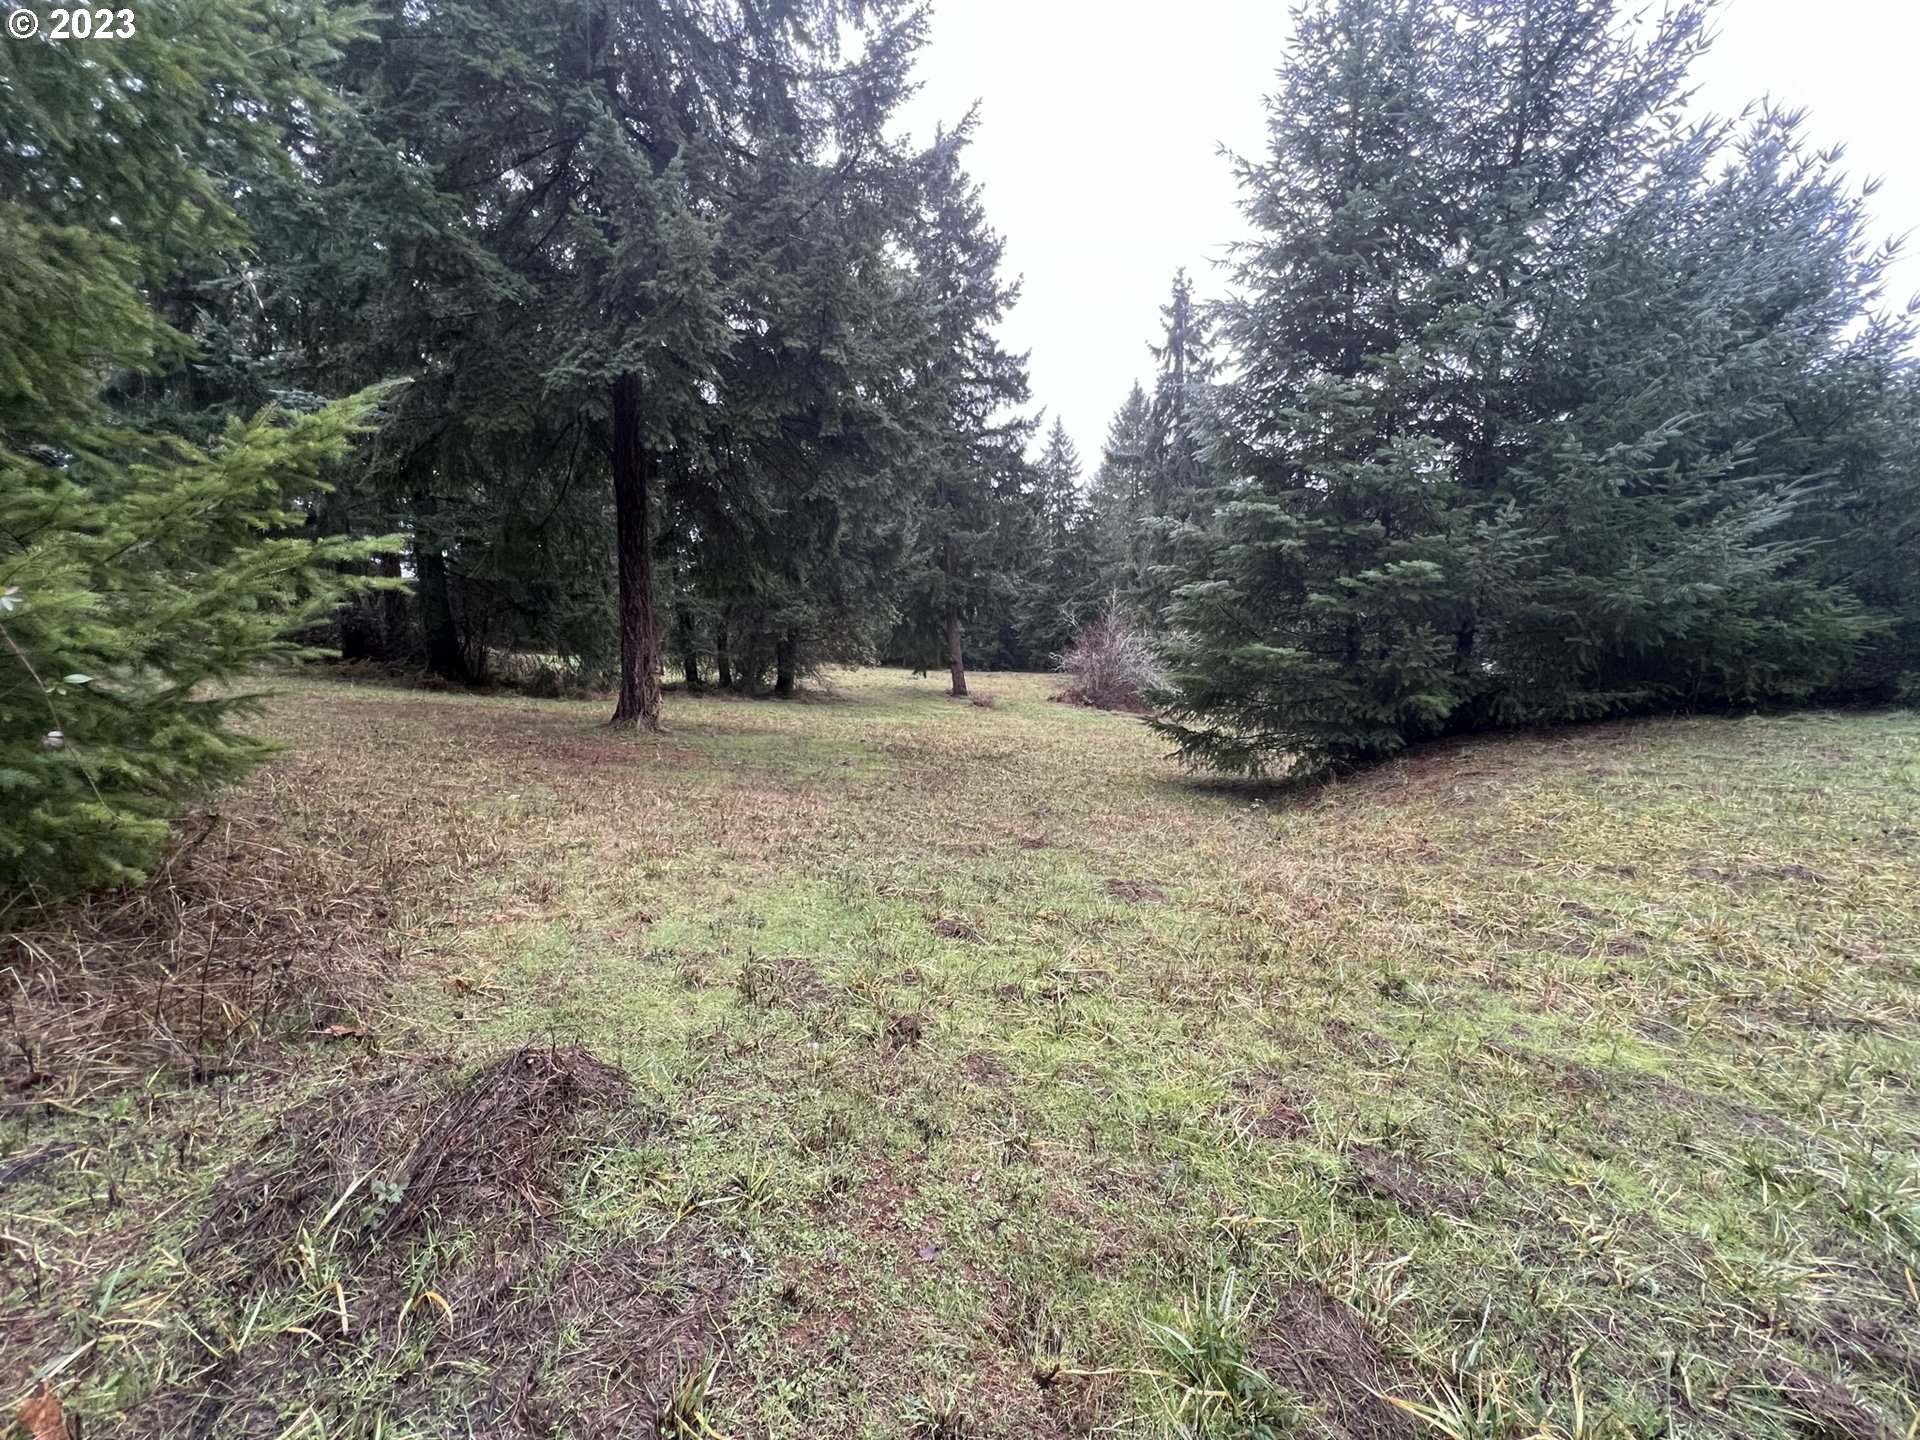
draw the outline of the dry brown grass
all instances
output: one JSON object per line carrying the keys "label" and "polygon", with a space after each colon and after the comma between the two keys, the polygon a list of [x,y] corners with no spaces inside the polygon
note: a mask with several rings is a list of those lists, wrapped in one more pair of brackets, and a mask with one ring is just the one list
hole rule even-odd
{"label": "dry brown grass", "polygon": [[[163,1433],[139,1397],[180,1392],[214,1345],[237,1380],[220,1414],[233,1434],[270,1391],[294,1440],[503,1426],[514,1393],[528,1433],[583,1435],[653,1422],[742,1436],[1156,1434],[1206,1400],[1207,1367],[1177,1369],[1142,1324],[1237,1284],[1232,1333],[1184,1335],[1255,1413],[1357,1434],[1378,1423],[1478,1437],[1803,1437],[1809,1425],[1913,1424],[1920,1306],[1920,1094],[1912,1087],[1920,1011],[1920,733],[1906,716],[1822,716],[1623,725],[1444,745],[1312,793],[1193,783],[1137,722],[1047,702],[1049,677],[993,677],[993,710],[946,701],[937,682],[865,672],[806,706],[671,696],[668,737],[610,734],[599,705],[299,685],[266,722],[296,749],[228,808],[325,854],[389,907],[391,996],[367,1008],[365,1043],[320,1044],[265,1085],[180,1086],[178,1067],[132,1096],[16,1114],[5,1134],[42,1158],[0,1194],[13,1253],[0,1366],[17,1395],[72,1353],[54,1381],[96,1435]],[[530,1036],[584,1043],[633,1085],[537,1162],[530,1206],[468,1162],[419,1170],[438,1199],[488,1192],[537,1244],[493,1250],[485,1217],[438,1200],[384,1239],[315,1247],[315,1268],[240,1265],[241,1244],[176,1262],[238,1179],[333,1146],[297,1205],[253,1209],[281,1240],[409,1190],[413,1142]],[[499,1275],[555,1325],[472,1327]],[[322,1110],[302,1110],[320,1078],[340,1081]],[[344,1291],[352,1341],[326,1329]],[[1413,1408],[1360,1404],[1370,1386]]]}
{"label": "dry brown grass", "polygon": [[267,813],[263,794],[232,814],[202,813],[185,821],[182,838],[149,883],[89,901],[12,915],[0,942],[0,984],[4,984],[4,1055],[0,1070],[8,1105],[78,1104],[162,1070],[205,1080],[230,1068],[240,1052],[267,1036],[360,1029],[356,1017],[397,960],[393,899],[379,871],[334,845],[300,838]]}

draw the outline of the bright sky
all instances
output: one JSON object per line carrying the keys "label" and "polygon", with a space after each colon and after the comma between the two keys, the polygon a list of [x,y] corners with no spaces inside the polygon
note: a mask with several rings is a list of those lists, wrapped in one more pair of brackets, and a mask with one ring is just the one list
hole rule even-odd
{"label": "bright sky", "polygon": [[[1064,420],[1089,472],[1097,460],[1108,420],[1133,381],[1150,378],[1150,342],[1175,269],[1186,265],[1205,294],[1221,288],[1213,263],[1243,230],[1230,169],[1218,149],[1255,153],[1263,141],[1263,105],[1290,28],[1290,3],[1274,0],[934,0],[933,36],[919,68],[924,87],[907,114],[912,130],[923,137],[980,101],[981,121],[969,168],[984,188],[988,216],[1007,241],[1007,269],[1023,278],[1023,296],[1002,332],[1013,348],[1030,350],[1035,402]],[[1894,273],[1894,299],[1920,291],[1920,151],[1912,63],[1920,33],[1920,7],[1908,0],[1723,0],[1715,26],[1720,39],[1698,74],[1702,105],[1726,114],[1763,95],[1809,109],[1808,135],[1819,144],[1846,142],[1850,172],[1884,180],[1872,209],[1884,235],[1914,231],[1914,242]]]}

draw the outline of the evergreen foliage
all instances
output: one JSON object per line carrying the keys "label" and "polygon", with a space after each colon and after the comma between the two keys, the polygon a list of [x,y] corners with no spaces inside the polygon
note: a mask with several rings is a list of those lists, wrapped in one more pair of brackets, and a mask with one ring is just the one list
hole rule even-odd
{"label": "evergreen foliage", "polygon": [[1078,454],[1063,425],[1057,418],[1033,467],[1031,561],[1022,586],[1014,624],[1018,653],[1014,659],[1021,668],[1050,668],[1055,658],[1067,649],[1076,633],[1100,611],[1102,600],[1096,537],[1081,485],[1081,466]]}
{"label": "evergreen foliage", "polygon": [[1006,352],[994,330],[1017,296],[1017,288],[998,274],[1004,245],[987,224],[978,190],[960,163],[973,124],[969,121],[938,137],[924,158],[920,213],[908,241],[912,263],[911,302],[929,326],[925,361],[913,377],[911,415],[919,437],[915,463],[926,476],[920,502],[919,551],[905,597],[906,644],[939,654],[950,673],[950,694],[966,696],[965,649],[968,632],[1005,613],[1016,596],[1031,534],[1030,471],[1023,452],[1033,423],[1013,411],[1029,394],[1024,357]]}
{"label": "evergreen foliage", "polygon": [[1165,730],[1191,759],[1230,769],[1312,771],[1381,757],[1420,737],[1480,726],[1583,718],[1667,706],[1800,700],[1847,682],[1885,621],[1868,613],[1834,549],[1813,544],[1840,486],[1858,495],[1864,468],[1885,474],[1904,325],[1870,319],[1882,258],[1862,243],[1863,214],[1835,171],[1838,156],[1809,153],[1792,117],[1761,110],[1738,124],[1684,121],[1685,73],[1703,44],[1704,9],[1682,5],[1642,29],[1611,4],[1553,0],[1519,9],[1493,0],[1321,0],[1305,9],[1271,114],[1268,156],[1241,166],[1257,238],[1242,250],[1226,325],[1239,373],[1222,391],[1220,457],[1231,476],[1218,516],[1184,527],[1170,647],[1175,694]]}
{"label": "evergreen foliage", "polygon": [[[71,891],[138,878],[153,864],[181,804],[247,771],[268,747],[227,727],[249,698],[224,687],[261,662],[294,653],[290,636],[328,611],[342,588],[341,566],[360,563],[373,541],[311,538],[303,502],[361,427],[377,396],[368,394],[297,417],[271,408],[244,422],[185,416],[171,427],[112,404],[127,375],[187,361],[195,347],[152,303],[189,272],[217,274],[232,264],[247,235],[229,200],[239,174],[285,170],[282,128],[325,97],[310,73],[358,30],[362,11],[212,1],[191,11],[143,10],[136,36],[104,45],[11,42],[23,61],[0,81],[0,894],[53,899]],[[203,449],[182,434],[216,435]]]}
{"label": "evergreen foliage", "polygon": [[1102,581],[1108,593],[1127,596],[1138,592],[1147,561],[1144,544],[1148,518],[1153,514],[1152,505],[1156,429],[1152,404],[1145,389],[1136,383],[1111,419],[1100,460],[1089,489],[1088,507]]}

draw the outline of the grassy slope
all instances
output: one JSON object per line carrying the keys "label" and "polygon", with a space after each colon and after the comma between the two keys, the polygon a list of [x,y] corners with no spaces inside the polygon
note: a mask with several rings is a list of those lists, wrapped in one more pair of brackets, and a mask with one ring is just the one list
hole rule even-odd
{"label": "grassy slope", "polygon": [[[577,1040],[629,1070],[651,1120],[642,1136],[602,1147],[575,1173],[562,1213],[568,1244],[587,1252],[696,1227],[731,1272],[727,1347],[705,1414],[724,1435],[1018,1434],[1137,1428],[1204,1406],[1210,1329],[1287,1392],[1244,1408],[1374,1435],[1397,1423],[1363,1394],[1372,1385],[1433,1411],[1433,1433],[1760,1436],[1871,1431],[1813,1376],[1837,1378],[1898,1434],[1920,1417],[1920,1173],[1914,1065],[1920,1006],[1920,721],[1905,715],[1657,722],[1450,745],[1303,798],[1191,783],[1138,723],[1047,703],[1043,678],[982,677],[992,709],[946,701],[933,683],[870,672],[835,677],[833,699],[786,706],[674,698],[665,739],[604,732],[598,706],[300,685],[274,706],[268,728],[297,747],[254,791],[313,833],[372,832],[417,940],[378,1031],[388,1056],[436,1051],[477,1059],[535,1035]],[[35,1244],[108,1220],[36,1190],[6,1225]],[[392,1376],[369,1368],[322,1407],[337,1434],[375,1410]],[[166,1331],[168,1266],[149,1263],[116,1303]],[[203,1185],[219,1144],[199,1164],[142,1160],[126,1184]],[[133,1360],[80,1400],[103,1413],[140,1388]],[[242,1115],[223,1121],[228,1147],[253,1134]],[[1236,1314],[1212,1325],[1230,1275]]]}

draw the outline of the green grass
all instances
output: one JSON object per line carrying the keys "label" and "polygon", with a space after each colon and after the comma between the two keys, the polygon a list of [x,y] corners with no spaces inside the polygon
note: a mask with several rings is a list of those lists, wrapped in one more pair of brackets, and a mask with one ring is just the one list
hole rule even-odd
{"label": "green grass", "polygon": [[[214,1178],[266,1129],[262,1112],[343,1073],[357,1085],[432,1055],[471,1065],[535,1036],[579,1044],[628,1071],[636,1117],[572,1153],[545,1247],[570,1258],[697,1243],[703,1272],[727,1275],[716,1363],[687,1363],[660,1433],[805,1436],[1164,1435],[1756,1436],[1920,1434],[1920,1259],[1920,719],[1899,714],[1686,719],[1450,743],[1307,795],[1195,782],[1140,723],[1051,703],[1044,677],[982,676],[992,709],[945,700],[934,682],[860,671],[833,676],[832,697],[785,705],[670,697],[665,738],[606,732],[600,705],[294,684],[265,723],[292,751],[233,805],[273,810],[294,843],[349,850],[390,889],[405,957],[366,1012],[378,1044],[305,1050],[243,1104],[166,1079],[74,1114],[15,1111],[8,1147],[68,1135],[86,1148],[0,1195],[14,1263],[8,1383],[93,1341],[59,1376],[91,1437],[153,1429],[140,1395],[206,1379],[184,1330],[240,1303],[198,1284],[180,1255]],[[273,1397],[303,1435],[450,1433],[424,1397],[465,1384],[430,1338],[479,1301],[429,1272],[467,1273],[432,1247],[411,1256],[408,1284],[444,1297],[403,1317],[420,1340],[333,1359],[326,1389]],[[581,1324],[547,1335],[541,1365],[585,1365],[598,1342]],[[543,1423],[573,1435],[563,1395]]]}

